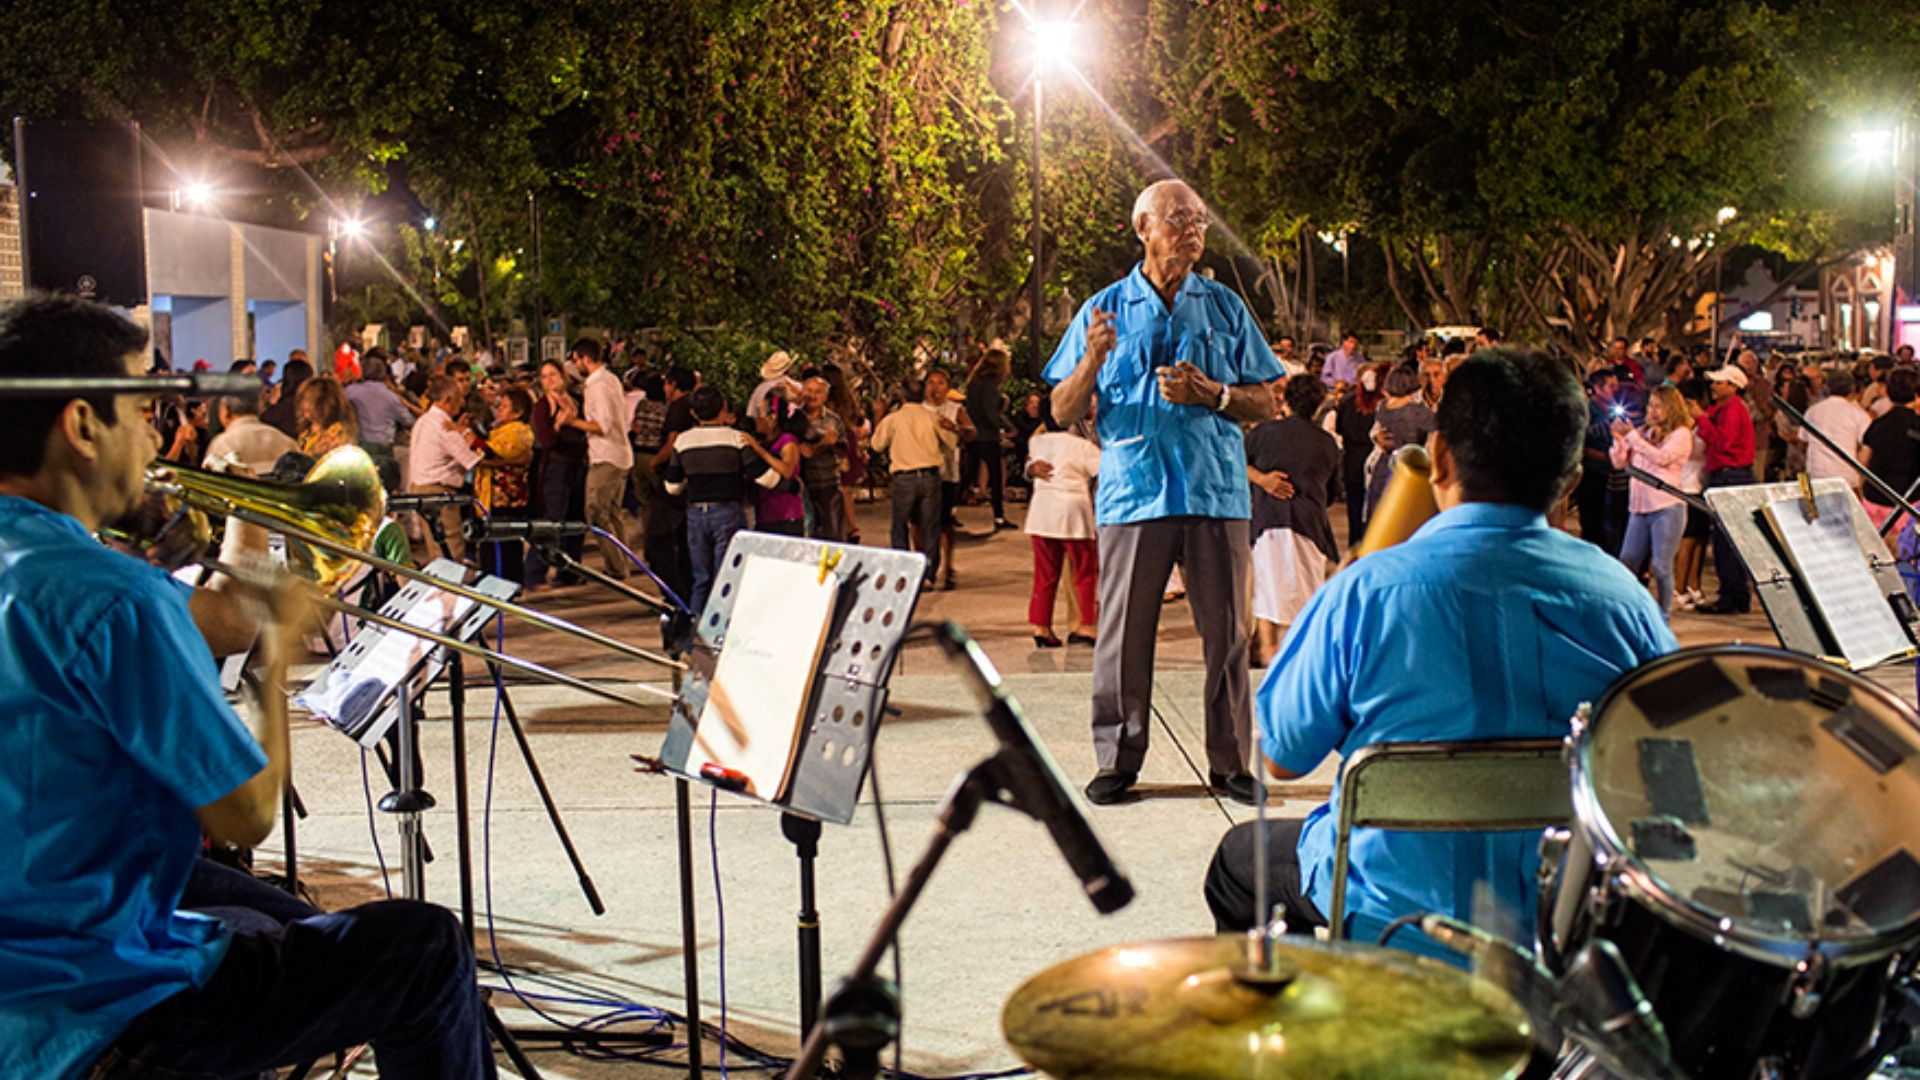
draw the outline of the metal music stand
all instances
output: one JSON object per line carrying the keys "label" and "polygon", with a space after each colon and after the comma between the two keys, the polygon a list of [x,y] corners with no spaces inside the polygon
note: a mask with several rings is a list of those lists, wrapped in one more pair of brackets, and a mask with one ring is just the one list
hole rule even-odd
{"label": "metal music stand", "polygon": [[[705,704],[715,664],[724,647],[743,568],[748,556],[796,561],[810,567],[831,564],[841,583],[810,693],[785,798],[774,802],[729,790],[729,794],[781,808],[783,834],[794,843],[799,864],[800,907],[798,925],[800,1020],[803,1040],[820,1016],[821,984],[819,914],[815,909],[815,863],[821,823],[848,824],[852,819],[887,696],[889,676],[921,591],[926,560],[921,554],[745,531],[737,533],[722,561],[705,610],[699,613],[691,662],[659,756],[662,768],[685,782],[712,783],[687,768],[697,722]],[[690,815],[680,814],[683,927],[693,927]],[[690,1020],[690,1069],[697,1075],[698,1025]],[[690,981],[690,1018],[694,984]]]}
{"label": "metal music stand", "polygon": [[[1784,648],[1848,666],[1801,578],[1765,522],[1760,508],[1779,500],[1803,498],[1798,483],[1774,483],[1710,489],[1704,494],[1720,528],[1724,529],[1746,567],[1767,616]],[[1845,483],[1836,477],[1810,481],[1815,498],[1845,493],[1854,536],[1881,592],[1912,639],[1920,619],[1906,593],[1896,562]]]}
{"label": "metal music stand", "polygon": [[[464,680],[457,653],[418,638],[401,664],[361,675],[361,669],[392,658],[390,638],[405,637],[404,631],[362,624],[347,646],[300,698],[319,717],[366,748],[375,748],[390,729],[396,732],[398,759],[392,772],[394,789],[378,801],[379,810],[397,815],[401,837],[404,890],[407,899],[424,900],[427,851],[419,816],[437,803],[420,785],[415,704],[452,660],[455,664],[448,685],[453,705],[453,729],[455,737],[456,802],[463,923],[470,941],[473,933],[471,868],[464,745]],[[382,606],[380,613],[405,621],[409,613],[430,603],[450,602],[454,607],[442,617],[425,619],[423,627],[466,642],[476,636],[493,612],[488,607],[438,591],[423,581],[411,580]],[[490,1005],[485,1010],[488,1029],[513,1064],[525,1077],[540,1075]],[[484,575],[471,587],[498,600],[511,600],[520,588],[516,583]],[[442,557],[425,567],[427,575],[464,584],[470,568]],[[329,701],[319,694],[335,694]]]}

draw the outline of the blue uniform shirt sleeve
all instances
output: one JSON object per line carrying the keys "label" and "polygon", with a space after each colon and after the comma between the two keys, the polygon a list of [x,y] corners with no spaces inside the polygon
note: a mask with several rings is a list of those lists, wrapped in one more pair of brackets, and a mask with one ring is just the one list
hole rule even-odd
{"label": "blue uniform shirt sleeve", "polygon": [[1234,293],[1237,311],[1236,335],[1242,344],[1236,363],[1236,385],[1268,383],[1280,378],[1284,372],[1259,326],[1252,317],[1245,303]]}
{"label": "blue uniform shirt sleeve", "polygon": [[254,776],[267,764],[265,753],[225,700],[215,667],[183,599],[137,589],[105,611],[81,660],[97,666],[82,675],[118,745],[189,807],[198,808],[215,802]]}
{"label": "blue uniform shirt sleeve", "polygon": [[1057,385],[1071,374],[1085,354],[1088,329],[1094,302],[1090,300],[1081,306],[1058,344],[1054,353],[1046,365],[1042,374],[1043,380],[1050,385]]}
{"label": "blue uniform shirt sleeve", "polygon": [[1347,591],[1330,585],[1317,591],[1293,623],[1256,694],[1255,710],[1266,757],[1281,768],[1304,776],[1343,745],[1354,723],[1348,704],[1349,665],[1340,644],[1344,636],[1340,609],[1321,611],[1335,603],[1329,597]]}

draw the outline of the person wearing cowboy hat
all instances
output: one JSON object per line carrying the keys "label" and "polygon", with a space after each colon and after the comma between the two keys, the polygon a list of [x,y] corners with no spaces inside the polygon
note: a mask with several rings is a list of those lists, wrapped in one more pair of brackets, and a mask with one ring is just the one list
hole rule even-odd
{"label": "person wearing cowboy hat", "polygon": [[[1748,388],[1748,376],[1738,365],[1728,364],[1707,373],[1713,403],[1695,422],[1696,432],[1706,446],[1706,489],[1754,484],[1755,443],[1752,417],[1740,394]],[[1750,610],[1747,567],[1723,528],[1716,527],[1711,538],[1715,569],[1720,583],[1718,595],[1714,603],[1695,607],[1697,614],[1741,614]]]}
{"label": "person wearing cowboy hat", "polygon": [[767,411],[768,397],[777,392],[788,401],[798,401],[801,387],[789,374],[794,362],[792,357],[786,350],[776,350],[764,361],[759,372],[761,381],[750,394],[746,409],[746,417],[756,420]]}

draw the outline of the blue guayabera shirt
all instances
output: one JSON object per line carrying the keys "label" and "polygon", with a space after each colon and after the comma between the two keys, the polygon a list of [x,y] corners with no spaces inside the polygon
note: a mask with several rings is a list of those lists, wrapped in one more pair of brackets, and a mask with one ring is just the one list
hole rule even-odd
{"label": "blue guayabera shirt", "polygon": [[1195,272],[1186,275],[1169,310],[1138,264],[1127,277],[1095,294],[1081,307],[1042,375],[1049,384],[1058,384],[1072,373],[1085,354],[1087,333],[1094,308],[1113,314],[1118,339],[1100,372],[1095,395],[1102,454],[1096,511],[1098,525],[1117,525],[1181,515],[1248,519],[1251,509],[1243,437],[1239,424],[1208,405],[1171,406],[1160,395],[1155,370],[1188,360],[1209,378],[1230,385],[1265,383],[1281,377],[1281,367],[1241,299],[1233,291]]}
{"label": "blue guayabera shirt", "polygon": [[198,852],[201,832],[193,810],[225,796],[265,766],[265,754],[225,701],[212,659],[191,619],[182,588],[161,571],[99,545],[75,519],[18,498],[0,496],[0,1077],[77,1077],[140,1013],[179,991],[206,983],[224,954],[228,938],[218,921],[174,910]]}
{"label": "blue guayabera shirt", "polygon": [[[1294,623],[1257,694],[1256,711],[1266,756],[1284,768],[1305,775],[1332,752],[1344,759],[1375,742],[1565,737],[1579,703],[1596,701],[1615,678],[1678,645],[1647,590],[1601,549],[1550,527],[1536,510],[1471,502],[1434,517],[1404,544],[1370,555],[1328,580]],[[1388,921],[1403,914],[1437,912],[1470,918],[1475,883],[1483,881],[1523,935],[1530,933],[1535,915],[1538,832],[1430,833],[1361,829],[1351,843],[1347,912],[1354,939],[1372,941]],[[1338,786],[1328,803],[1311,812],[1297,848],[1306,891],[1322,914],[1330,914]],[[1410,945],[1420,936],[1406,931],[1393,944]]]}

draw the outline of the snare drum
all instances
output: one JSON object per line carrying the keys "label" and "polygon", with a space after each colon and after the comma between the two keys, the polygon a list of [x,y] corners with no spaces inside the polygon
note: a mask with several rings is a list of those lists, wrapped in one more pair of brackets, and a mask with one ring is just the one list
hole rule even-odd
{"label": "snare drum", "polygon": [[1893,694],[1855,675],[1795,654],[1746,646],[1682,650],[1639,667],[1611,685],[1575,735],[1572,769],[1574,828],[1550,837],[1543,855],[1539,950],[1551,968],[1594,937],[1617,945],[1665,1027],[1677,1063],[1695,1078],[1747,1077],[1761,1063],[1790,1076],[1818,1076],[1870,1054],[1892,987],[1920,935],[1920,718]]}

